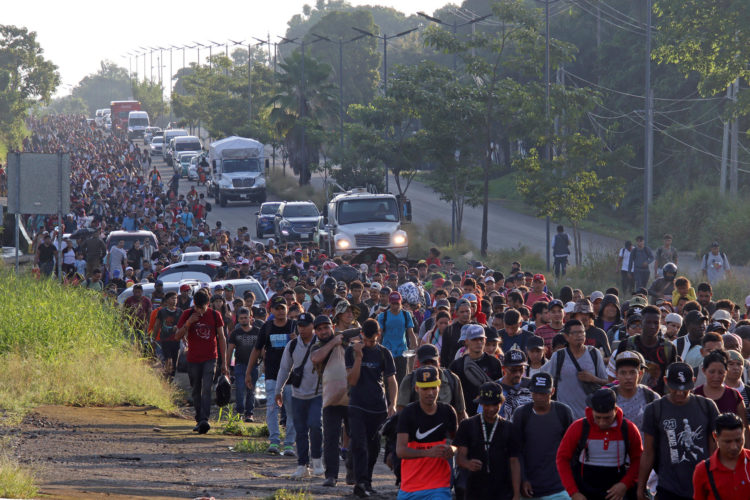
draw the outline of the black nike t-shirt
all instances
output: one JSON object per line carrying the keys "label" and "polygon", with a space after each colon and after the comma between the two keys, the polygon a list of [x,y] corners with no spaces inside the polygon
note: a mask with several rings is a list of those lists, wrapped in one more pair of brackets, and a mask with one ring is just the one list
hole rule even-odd
{"label": "black nike t-shirt", "polygon": [[[427,449],[440,444],[445,444],[448,438],[452,438],[455,434],[457,426],[457,419],[455,411],[450,405],[438,402],[437,409],[434,414],[430,415],[424,412],[418,401],[408,405],[399,415],[397,426],[397,434],[408,434],[408,447],[414,449]],[[423,457],[415,459],[402,459],[401,464],[401,489],[406,492],[410,492],[442,488],[450,488],[451,470],[449,462],[443,458]]]}

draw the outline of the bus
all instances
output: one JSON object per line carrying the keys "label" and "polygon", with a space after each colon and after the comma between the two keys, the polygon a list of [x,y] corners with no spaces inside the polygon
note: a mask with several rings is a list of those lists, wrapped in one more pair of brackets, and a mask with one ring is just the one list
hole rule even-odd
{"label": "bus", "polygon": [[126,131],[128,126],[128,118],[131,111],[141,111],[141,103],[138,101],[113,101],[110,103],[112,126],[112,130]]}

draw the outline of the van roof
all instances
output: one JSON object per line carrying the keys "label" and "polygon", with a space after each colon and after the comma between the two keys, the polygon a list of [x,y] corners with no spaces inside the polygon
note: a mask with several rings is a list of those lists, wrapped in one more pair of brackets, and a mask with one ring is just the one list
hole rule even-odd
{"label": "van roof", "polygon": [[195,136],[183,135],[185,136],[179,136],[174,138],[175,142],[200,142],[199,138]]}
{"label": "van roof", "polygon": [[179,135],[177,136],[187,135],[187,132],[183,129],[168,129],[164,131],[165,135]]}

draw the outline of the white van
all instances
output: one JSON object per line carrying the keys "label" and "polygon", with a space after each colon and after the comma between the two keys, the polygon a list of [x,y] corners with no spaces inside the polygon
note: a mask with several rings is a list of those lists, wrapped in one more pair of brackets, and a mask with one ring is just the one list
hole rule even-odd
{"label": "white van", "polygon": [[146,129],[150,126],[150,123],[148,113],[144,111],[130,111],[128,115],[128,139],[142,138]]}
{"label": "white van", "polygon": [[171,140],[176,137],[186,136],[189,134],[183,129],[166,129],[163,134],[164,138],[163,142],[162,155],[167,164],[170,166],[172,165],[172,153],[170,149],[171,144]]}

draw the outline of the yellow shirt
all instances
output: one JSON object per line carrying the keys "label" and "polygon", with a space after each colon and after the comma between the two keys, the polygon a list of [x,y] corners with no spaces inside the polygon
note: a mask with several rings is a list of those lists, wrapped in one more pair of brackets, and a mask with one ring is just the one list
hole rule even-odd
{"label": "yellow shirt", "polygon": [[[672,305],[676,307],[679,300],[682,296],[679,291],[675,288],[672,295]],[[697,300],[695,289],[693,287],[689,287],[687,294],[683,296],[692,301]]]}

